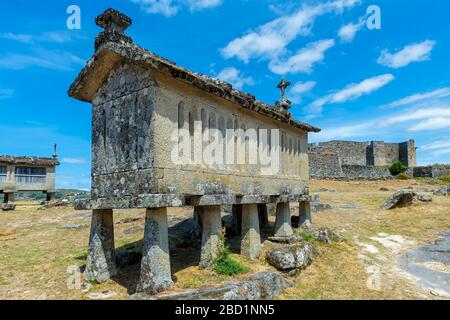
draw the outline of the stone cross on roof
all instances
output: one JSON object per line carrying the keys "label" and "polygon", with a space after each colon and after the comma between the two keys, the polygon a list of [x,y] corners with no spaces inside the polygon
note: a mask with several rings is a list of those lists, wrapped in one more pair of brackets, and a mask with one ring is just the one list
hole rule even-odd
{"label": "stone cross on roof", "polygon": [[285,100],[286,99],[285,94],[286,94],[286,90],[290,85],[291,87],[291,82],[285,80],[284,76],[277,86],[277,88],[281,90],[281,100]]}
{"label": "stone cross on roof", "polygon": [[96,18],[96,24],[101,27],[105,29],[110,29],[119,32],[124,32],[132,23],[132,19],[120,12],[114,9],[108,9]]}
{"label": "stone cross on roof", "polygon": [[132,19],[120,12],[114,9],[108,9],[96,18],[96,24],[105,30],[97,36],[95,44],[95,48],[98,49],[102,44],[107,42],[128,43],[132,43],[132,39],[124,34],[124,32],[132,23]]}
{"label": "stone cross on roof", "polygon": [[279,100],[275,103],[276,107],[281,108],[281,110],[283,110],[286,115],[290,116],[290,114],[288,110],[292,107],[292,102],[287,99],[286,98],[286,90],[290,85],[291,87],[291,82],[288,81],[283,77],[280,82],[279,84],[278,82],[277,88],[281,90],[281,99]]}

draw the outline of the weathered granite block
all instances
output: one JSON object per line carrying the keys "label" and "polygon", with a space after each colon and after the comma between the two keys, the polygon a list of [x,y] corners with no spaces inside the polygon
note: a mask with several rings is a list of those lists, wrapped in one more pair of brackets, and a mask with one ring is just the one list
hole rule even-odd
{"label": "weathered granite block", "polygon": [[173,286],[173,282],[171,276],[170,258],[169,251],[168,233],[167,208],[160,209],[148,209],[146,214],[144,238],[140,277],[136,291],[139,292],[146,292],[151,294],[155,294],[163,291]]}
{"label": "weathered granite block", "polygon": [[214,268],[217,259],[224,248],[223,234],[221,230],[222,226],[221,207],[219,206],[208,206],[203,208],[202,213],[202,240],[201,257],[199,266],[202,268],[206,268],[209,269]]}
{"label": "weathered granite block", "polygon": [[99,283],[105,282],[117,274],[115,256],[114,235],[113,210],[93,210],[89,243],[88,252],[84,274],[85,278],[90,281],[95,281]]}
{"label": "weathered granite block", "polygon": [[256,204],[250,204],[248,205],[242,205],[242,235],[243,237],[241,243],[241,254],[251,259],[255,259],[259,257],[261,252],[261,243],[258,212]]}
{"label": "weathered granite block", "polygon": [[277,206],[276,218],[275,229],[275,236],[278,237],[288,237],[293,235],[293,231],[291,225],[291,221],[289,203],[278,203]]}
{"label": "weathered granite block", "polygon": [[310,202],[299,202],[299,227],[300,227],[306,224],[311,224],[312,222],[311,206]]}

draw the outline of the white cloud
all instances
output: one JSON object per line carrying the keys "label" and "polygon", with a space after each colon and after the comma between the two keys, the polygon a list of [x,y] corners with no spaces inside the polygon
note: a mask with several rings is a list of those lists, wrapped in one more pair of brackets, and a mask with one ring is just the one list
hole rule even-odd
{"label": "white cloud", "polygon": [[222,4],[223,1],[221,0],[185,0],[186,3],[192,11],[205,9],[212,8],[216,7]]}
{"label": "white cloud", "polygon": [[56,43],[60,44],[69,42],[74,40],[73,34],[67,31],[54,31],[50,32],[45,32],[41,34],[37,35],[23,34],[17,34],[9,32],[0,34],[0,38],[27,44],[38,42],[45,42]]}
{"label": "white cloud", "polygon": [[423,146],[418,149],[426,151],[429,150],[435,150],[439,149],[446,148],[450,149],[450,138],[448,138],[444,140],[438,140],[431,143]]}
{"label": "white cloud", "polygon": [[300,49],[297,53],[288,58],[287,60],[283,61],[277,58],[273,59],[269,64],[269,68],[273,73],[280,74],[285,75],[283,74],[293,73],[293,74],[302,72],[305,73],[312,73],[314,64],[323,61],[325,57],[325,51],[333,47],[335,43],[333,39],[327,39],[308,44],[305,48]]}
{"label": "white cloud", "polygon": [[391,74],[386,74],[366,79],[360,83],[356,83],[350,84],[344,89],[331,94],[325,96],[314,101],[310,105],[312,111],[316,113],[320,113],[324,105],[330,104],[343,103],[349,101],[354,100],[364,95],[366,95],[378,90],[388,84],[396,78]]}
{"label": "white cloud", "polygon": [[224,69],[217,74],[217,78],[218,78],[223,81],[231,83],[234,87],[240,90],[241,89],[246,85],[253,85],[255,84],[254,80],[250,77],[245,77],[242,73],[241,71],[234,67],[230,67]]}
{"label": "white cloud", "polygon": [[395,53],[391,53],[387,50],[383,51],[377,61],[380,64],[395,69],[407,66],[411,63],[421,61],[425,61],[430,59],[430,54],[432,50],[436,43],[435,41],[427,40],[426,41],[419,43],[412,44],[405,47],[401,50]]}
{"label": "white cloud", "polygon": [[299,82],[295,83],[288,93],[288,96],[291,101],[296,104],[300,104],[302,102],[301,95],[312,90],[316,85],[316,81],[308,81],[306,82]]}
{"label": "white cloud", "polygon": [[62,71],[70,71],[74,68],[84,64],[85,61],[72,53],[65,51],[58,51],[38,50],[35,55],[17,54],[13,53],[0,57],[0,68],[6,69],[21,70],[31,67],[39,67],[47,69]]}
{"label": "white cloud", "polygon": [[141,10],[142,10],[147,13],[156,14],[161,14],[167,17],[173,16],[177,14],[179,9],[178,5],[174,4],[172,0],[131,0],[131,1],[140,5]]}
{"label": "white cloud", "polygon": [[431,153],[431,156],[434,158],[444,155],[450,154],[450,137],[440,140],[438,140],[423,146],[419,148],[419,151],[423,152],[424,151],[427,153]]}
{"label": "white cloud", "polygon": [[[390,116],[376,118],[372,120],[363,121],[359,123],[333,126],[324,129],[319,133],[312,136],[312,141],[324,141],[334,139],[344,139],[362,137],[369,137],[372,139],[376,137],[389,135],[393,133],[397,135],[401,134],[408,135],[412,132],[430,132],[439,130],[450,127],[450,106],[438,106],[436,107],[416,109],[412,108]],[[450,150],[450,139],[443,139],[419,148],[424,151],[431,151],[436,150],[440,152],[444,149]]]}
{"label": "white cloud", "polygon": [[0,86],[0,100],[3,99],[7,99],[12,97],[15,91],[15,90],[7,88],[4,88]]}
{"label": "white cloud", "polygon": [[31,35],[21,34],[16,34],[9,32],[5,33],[0,34],[0,38],[8,40],[15,41],[23,43],[28,43],[32,42],[33,37]]}
{"label": "white cloud", "polygon": [[63,158],[62,161],[63,163],[70,164],[83,164],[87,163],[86,159],[82,158]]}
{"label": "white cloud", "polygon": [[427,131],[431,129],[434,130],[450,127],[450,117],[433,117],[435,118],[430,118],[426,120],[422,121],[415,125],[409,128],[409,131],[415,132],[420,131]]}
{"label": "white cloud", "polygon": [[308,81],[306,82],[297,82],[289,91],[290,93],[295,94],[301,94],[307,92],[311,90],[316,86],[316,82],[314,81]]}
{"label": "white cloud", "polygon": [[349,43],[353,41],[357,33],[358,32],[364,27],[366,22],[364,18],[360,18],[358,22],[356,23],[350,23],[343,26],[342,26],[338,32],[338,35],[342,42]]}
{"label": "white cloud", "polygon": [[[426,119],[428,120],[445,117],[450,117],[450,107],[443,105],[445,106],[437,106],[426,108],[412,109],[403,111],[400,115],[389,117],[384,119],[380,122],[380,126],[386,127],[401,123],[420,120]],[[440,129],[438,128],[430,127],[427,129]]]}
{"label": "white cloud", "polygon": [[161,14],[167,17],[170,17],[176,15],[182,7],[186,7],[193,11],[207,9],[216,7],[222,4],[223,0],[131,0],[131,1],[140,5],[141,10],[147,13],[154,14]]}
{"label": "white cloud", "polygon": [[373,125],[369,122],[364,123],[352,125],[333,127],[325,128],[320,132],[312,136],[313,141],[324,141],[336,139],[345,139],[359,137],[368,135],[372,126]]}
{"label": "white cloud", "polygon": [[242,36],[231,41],[225,48],[221,49],[222,57],[229,58],[235,57],[246,63],[253,59],[259,58],[272,59],[276,58],[285,53],[286,47],[300,35],[309,35],[314,22],[316,18],[322,15],[333,12],[340,12],[344,9],[354,7],[360,0],[335,0],[313,6],[305,6],[292,14],[283,16],[262,25]]}
{"label": "white cloud", "polygon": [[444,98],[448,96],[450,96],[450,87],[444,87],[446,88],[442,88],[427,92],[414,94],[404,98],[395,101],[385,106],[389,107],[396,107],[408,105],[429,100]]}

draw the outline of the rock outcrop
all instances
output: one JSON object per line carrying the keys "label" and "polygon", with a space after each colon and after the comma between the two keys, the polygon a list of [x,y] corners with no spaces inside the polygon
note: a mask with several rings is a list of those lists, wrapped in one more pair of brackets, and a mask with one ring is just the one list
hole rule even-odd
{"label": "rock outcrop", "polygon": [[446,187],[439,188],[436,192],[435,190],[434,194],[436,196],[446,196],[448,195],[450,190],[450,186]]}
{"label": "rock outcrop", "polygon": [[285,278],[281,275],[275,272],[268,271],[255,274],[249,280],[245,281],[228,282],[219,287],[209,288],[205,288],[194,290],[189,290],[165,293],[153,296],[145,294],[134,294],[132,297],[133,300],[256,300],[271,299],[281,294],[283,290],[293,286],[293,283]]}
{"label": "rock outcrop", "polygon": [[393,195],[382,205],[382,209],[387,210],[408,206],[412,204],[415,196],[416,196],[416,192],[403,190],[398,192],[397,192]]}
{"label": "rock outcrop", "polygon": [[314,248],[312,244],[306,242],[304,243],[287,246],[285,246],[271,250],[267,254],[267,259],[268,263],[280,271],[289,272],[304,269],[311,264],[317,253],[316,249]]}
{"label": "rock outcrop", "polygon": [[417,199],[422,202],[432,202],[433,199],[432,196],[425,193],[421,193],[417,194]]}
{"label": "rock outcrop", "polygon": [[3,211],[11,211],[15,210],[16,205],[13,203],[2,203],[0,209]]}

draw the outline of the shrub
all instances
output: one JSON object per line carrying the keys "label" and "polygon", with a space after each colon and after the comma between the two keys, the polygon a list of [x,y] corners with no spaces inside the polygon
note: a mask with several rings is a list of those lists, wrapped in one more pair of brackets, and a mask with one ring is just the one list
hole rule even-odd
{"label": "shrub", "polygon": [[392,175],[397,176],[400,174],[405,172],[408,168],[408,167],[404,165],[401,161],[396,161],[391,165],[389,169]]}
{"label": "shrub", "polygon": [[313,238],[312,235],[306,232],[302,232],[301,235],[305,241],[309,241]]}
{"label": "shrub", "polygon": [[397,179],[402,180],[408,180],[413,178],[411,177],[405,172],[401,173],[396,176]]}
{"label": "shrub", "polygon": [[221,254],[217,259],[216,264],[216,266],[214,270],[216,273],[229,276],[233,276],[239,274],[248,272],[250,269],[242,264],[231,257],[230,256],[230,251],[229,249],[225,247]]}

